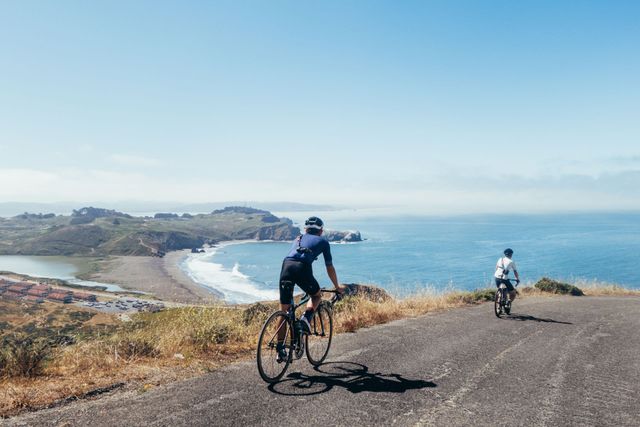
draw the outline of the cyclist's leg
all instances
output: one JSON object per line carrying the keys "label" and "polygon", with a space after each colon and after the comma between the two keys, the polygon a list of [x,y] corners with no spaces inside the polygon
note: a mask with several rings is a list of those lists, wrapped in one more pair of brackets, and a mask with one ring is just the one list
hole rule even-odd
{"label": "cyclist's leg", "polygon": [[310,265],[306,265],[301,272],[302,273],[297,284],[311,297],[307,305],[306,312],[310,312],[310,315],[314,313],[321,301],[321,292],[319,284],[313,275],[312,269]]}
{"label": "cyclist's leg", "polygon": [[515,289],[509,280],[505,280],[504,282],[507,287],[508,294],[509,296],[509,300],[512,301],[514,300],[516,296],[516,292]]}
{"label": "cyclist's leg", "polygon": [[504,295],[502,291],[500,291],[500,284],[502,283],[503,279],[497,278],[495,278],[495,283],[496,287],[500,292],[501,295]]}
{"label": "cyclist's leg", "polygon": [[321,291],[318,285],[318,289],[315,294],[311,295],[311,298],[307,304],[307,308],[306,309],[307,311],[312,310],[310,311],[315,312],[319,305],[321,301]]}
{"label": "cyclist's leg", "polygon": [[[291,306],[291,302],[293,298],[293,295],[295,280],[290,269],[285,261],[282,266],[279,283],[280,310],[287,312]],[[278,342],[279,346],[284,342],[287,328],[280,325],[278,325]],[[280,322],[282,322],[283,318],[280,318]]]}
{"label": "cyclist's leg", "polygon": [[293,296],[294,285],[296,281],[296,273],[291,262],[284,260],[282,264],[279,282],[279,288],[280,310],[287,312],[291,304]]}

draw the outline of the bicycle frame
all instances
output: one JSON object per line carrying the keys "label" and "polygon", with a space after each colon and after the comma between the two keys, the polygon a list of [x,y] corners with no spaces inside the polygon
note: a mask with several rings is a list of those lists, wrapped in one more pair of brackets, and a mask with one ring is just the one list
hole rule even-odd
{"label": "bicycle frame", "polygon": [[[289,309],[287,313],[288,317],[294,321],[296,320],[295,311],[300,307],[308,302],[312,298],[306,292],[297,305],[292,297]],[[321,293],[332,293],[336,295],[332,298],[330,302],[331,306],[341,299],[340,295],[336,290],[321,289]]]}
{"label": "bicycle frame", "polygon": [[501,299],[500,304],[504,306],[506,304],[507,298],[507,287],[504,283],[500,283],[500,284],[498,287],[501,293]]}
{"label": "bicycle frame", "polygon": [[[294,335],[292,338],[292,351],[299,349],[300,343],[300,334],[296,333],[295,324],[297,320],[296,315],[296,310],[300,307],[306,304],[311,298],[310,294],[305,293],[302,297],[299,303],[296,304],[293,296],[287,313],[287,321],[291,326],[290,330],[294,331]],[[332,290],[321,289],[321,292],[326,293],[334,293],[337,295],[330,301],[331,306],[340,299],[337,292]],[[286,334],[284,339],[286,342]]]}
{"label": "bicycle frame", "polygon": [[310,296],[309,295],[305,293],[302,298],[300,302],[297,304],[295,304],[294,298],[292,298],[289,309],[287,313],[291,319],[295,320],[295,311],[301,306],[305,304],[310,300]]}
{"label": "bicycle frame", "polygon": [[[503,281],[498,287],[498,288],[501,292],[502,296],[502,304],[506,303],[508,289],[505,283]],[[509,282],[512,286],[515,291],[516,289],[517,283],[516,283],[515,287],[511,281],[516,279],[502,279]]]}

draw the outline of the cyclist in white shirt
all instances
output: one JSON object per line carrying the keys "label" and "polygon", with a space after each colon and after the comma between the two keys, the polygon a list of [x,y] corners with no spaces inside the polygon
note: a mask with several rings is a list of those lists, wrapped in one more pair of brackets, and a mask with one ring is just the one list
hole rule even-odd
{"label": "cyclist in white shirt", "polygon": [[513,270],[517,285],[520,281],[519,275],[515,263],[512,259],[513,251],[510,247],[504,250],[504,256],[499,259],[496,264],[496,270],[494,276],[497,288],[501,283],[505,284],[509,293],[510,302],[516,299],[516,291],[508,278],[509,272]]}

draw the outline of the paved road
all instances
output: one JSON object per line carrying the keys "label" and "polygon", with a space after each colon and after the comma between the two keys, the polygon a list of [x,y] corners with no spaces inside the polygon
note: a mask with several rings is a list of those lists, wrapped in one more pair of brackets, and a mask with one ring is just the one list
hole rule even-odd
{"label": "paved road", "polygon": [[430,425],[614,426],[640,426],[640,297],[559,297],[555,298],[532,298],[516,301],[511,318],[496,319],[489,304],[400,321],[337,337],[327,364],[316,371],[303,359],[294,363],[284,381],[271,388],[261,381],[252,362],[239,363],[209,375],[161,387],[143,394],[127,392],[28,415],[4,422],[10,425],[149,425],[153,426],[206,425],[345,425]]}

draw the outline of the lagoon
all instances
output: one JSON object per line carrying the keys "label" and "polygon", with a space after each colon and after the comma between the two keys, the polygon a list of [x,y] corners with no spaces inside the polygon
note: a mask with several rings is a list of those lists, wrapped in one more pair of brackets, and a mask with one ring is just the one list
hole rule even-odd
{"label": "lagoon", "polygon": [[91,287],[100,286],[111,292],[122,292],[127,290],[113,284],[108,284],[78,279],[76,276],[85,272],[88,268],[89,259],[77,257],[53,256],[32,256],[10,255],[2,255],[0,258],[0,271],[5,271],[32,276],[33,277],[61,279],[75,285]]}

